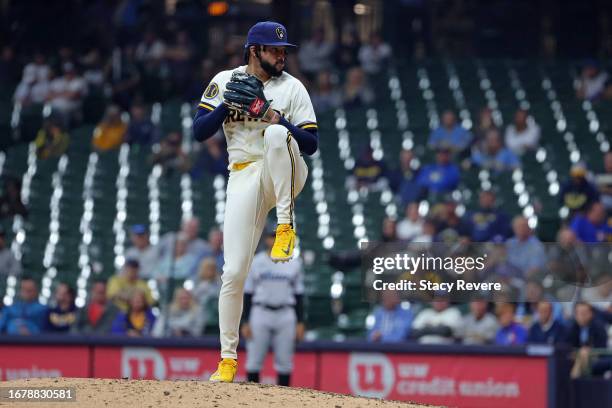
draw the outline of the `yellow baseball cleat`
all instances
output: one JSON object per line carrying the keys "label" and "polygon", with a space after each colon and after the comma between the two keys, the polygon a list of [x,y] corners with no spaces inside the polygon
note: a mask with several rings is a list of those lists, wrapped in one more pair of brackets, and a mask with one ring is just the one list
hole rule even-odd
{"label": "yellow baseball cleat", "polygon": [[209,381],[212,382],[225,382],[229,383],[233,382],[234,378],[236,374],[238,365],[237,360],[228,358],[224,358],[219,362],[218,369],[210,376]]}
{"label": "yellow baseball cleat", "polygon": [[296,237],[295,232],[290,224],[279,224],[277,227],[275,241],[270,254],[272,261],[277,262],[286,262],[292,259]]}

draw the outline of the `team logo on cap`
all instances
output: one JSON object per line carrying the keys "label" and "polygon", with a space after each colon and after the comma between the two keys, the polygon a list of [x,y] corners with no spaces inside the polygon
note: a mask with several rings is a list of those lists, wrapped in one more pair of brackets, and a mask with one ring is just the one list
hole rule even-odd
{"label": "team logo on cap", "polygon": [[285,37],[285,33],[282,27],[281,28],[280,26],[276,28],[276,33],[278,37],[278,38],[282,40]]}

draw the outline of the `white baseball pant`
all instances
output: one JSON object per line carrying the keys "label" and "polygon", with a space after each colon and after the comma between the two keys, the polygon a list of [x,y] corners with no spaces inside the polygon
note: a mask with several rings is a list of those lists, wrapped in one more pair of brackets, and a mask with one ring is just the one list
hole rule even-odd
{"label": "white baseball pant", "polygon": [[300,154],[298,145],[284,126],[275,124],[267,127],[264,132],[264,151],[263,158],[253,162],[241,170],[230,172],[227,190],[223,231],[224,235],[224,263],[221,289],[219,299],[219,321],[222,358],[237,358],[236,351],[239,339],[239,327],[242,310],[244,284],[269,211],[276,206],[277,223],[293,223],[294,200],[303,188],[309,169]]}

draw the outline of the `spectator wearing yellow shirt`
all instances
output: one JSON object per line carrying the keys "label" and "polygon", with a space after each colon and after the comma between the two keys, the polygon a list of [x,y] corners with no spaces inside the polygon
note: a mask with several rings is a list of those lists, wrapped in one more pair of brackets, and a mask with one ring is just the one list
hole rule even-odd
{"label": "spectator wearing yellow shirt", "polygon": [[69,135],[60,128],[57,124],[50,120],[46,120],[43,124],[42,128],[38,131],[35,141],[36,149],[36,153],[39,159],[44,159],[61,156],[66,150],[69,143]]}
{"label": "spectator wearing yellow shirt", "polygon": [[126,261],[126,262],[120,275],[113,276],[109,281],[107,289],[107,296],[117,307],[123,311],[127,311],[129,302],[135,291],[139,290],[143,292],[149,306],[153,305],[154,300],[147,282],[139,278],[139,262],[133,258]]}
{"label": "spectator wearing yellow shirt", "polygon": [[127,124],[121,117],[121,113],[119,107],[115,105],[110,105],[107,109],[104,117],[94,130],[92,142],[95,150],[102,151],[112,150],[119,147],[123,143],[127,129]]}

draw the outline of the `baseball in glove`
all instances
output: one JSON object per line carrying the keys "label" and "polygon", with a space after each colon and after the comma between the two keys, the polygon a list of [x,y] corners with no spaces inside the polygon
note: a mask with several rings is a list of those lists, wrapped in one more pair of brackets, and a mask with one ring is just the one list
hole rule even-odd
{"label": "baseball in glove", "polygon": [[243,72],[235,71],[232,75],[231,79],[226,86],[226,90],[223,95],[225,104],[229,107],[237,110],[251,117],[260,119],[265,118],[270,107],[270,103],[266,98],[263,91],[263,83],[257,77]]}

